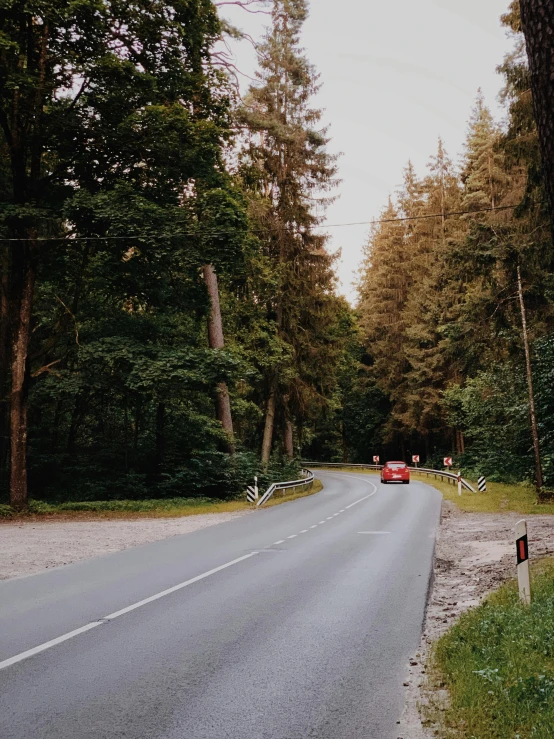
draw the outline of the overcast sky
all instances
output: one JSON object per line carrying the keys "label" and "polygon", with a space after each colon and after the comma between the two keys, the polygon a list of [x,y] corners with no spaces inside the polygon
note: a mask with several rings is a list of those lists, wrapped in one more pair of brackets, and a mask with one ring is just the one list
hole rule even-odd
{"label": "overcast sky", "polygon": [[[341,152],[339,200],[328,209],[328,224],[367,221],[378,216],[389,195],[401,182],[403,168],[410,158],[418,172],[422,173],[441,136],[451,157],[458,162],[465,136],[467,121],[479,87],[483,89],[487,102],[499,119],[504,115],[496,100],[503,79],[494,71],[512,45],[500,23],[500,15],[507,10],[508,0],[312,0],[310,16],[305,26],[302,40],[307,56],[321,74],[322,87],[315,102],[325,110],[324,119],[330,126],[330,151]],[[358,272],[368,228],[364,226],[329,228],[332,249],[341,249],[342,255],[338,268],[342,292],[352,300],[356,297],[352,284]],[[248,14],[233,8],[222,8],[228,17],[257,39],[261,36],[268,17]],[[248,75],[255,69],[255,56],[246,41],[234,46],[238,66]]]}

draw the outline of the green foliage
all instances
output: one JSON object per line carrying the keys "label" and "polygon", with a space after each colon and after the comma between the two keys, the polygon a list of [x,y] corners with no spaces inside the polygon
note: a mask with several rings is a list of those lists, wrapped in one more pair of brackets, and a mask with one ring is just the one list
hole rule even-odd
{"label": "green foliage", "polygon": [[[469,474],[483,474],[493,481],[517,481],[532,480],[534,472],[534,461],[530,438],[528,391],[523,360],[494,365],[466,381],[463,386],[452,386],[444,392],[444,403],[450,423],[463,430],[469,442],[466,453],[459,456],[459,461]],[[554,405],[552,397],[554,352],[554,337],[550,335],[535,342],[533,370],[542,457],[546,486],[554,485]]]}
{"label": "green foliage", "polygon": [[495,739],[517,736],[523,739],[551,737],[554,724],[554,570],[551,564],[542,566],[543,571],[533,577],[533,603],[529,608],[519,603],[516,584],[511,584],[503,587],[478,608],[461,617],[460,621],[438,642],[434,655],[435,678],[443,680],[449,692],[450,705],[440,716],[441,724],[453,732],[453,736],[484,737]]}
{"label": "green foliage", "polygon": [[335,294],[334,258],[326,250],[326,236],[313,230],[321,221],[327,200],[325,194],[335,186],[336,158],[327,151],[327,129],[321,125],[322,112],[309,106],[317,86],[317,74],[303,53],[300,42],[300,32],[307,15],[307,3],[303,0],[273,0],[272,21],[260,49],[260,65],[257,84],[251,86],[240,116],[250,132],[241,156],[240,176],[250,198],[252,215],[260,229],[260,245],[264,262],[258,263],[260,277],[269,281],[262,288],[265,301],[256,322],[264,331],[271,349],[265,356],[263,366],[258,362],[261,382],[258,390],[265,405],[271,396],[276,399],[277,425],[284,430],[288,421],[296,423],[300,443],[304,442],[314,421],[328,410],[328,400],[336,383],[336,371],[343,348],[339,325],[343,304]]}
{"label": "green foliage", "polygon": [[517,268],[523,273],[525,303],[533,350],[542,453],[548,486],[554,482],[552,459],[554,451],[550,394],[545,388],[552,383],[550,342],[554,329],[554,253],[541,178],[538,142],[529,85],[529,76],[519,19],[519,4],[514,2],[503,21],[515,39],[515,49],[498,69],[506,80],[502,98],[508,108],[508,125],[501,127],[494,120],[480,91],[471,115],[460,173],[456,171],[440,143],[424,178],[418,179],[411,165],[406,168],[404,186],[382,215],[385,222],[400,216],[409,220],[381,223],[371,232],[360,289],[359,313],[374,382],[390,401],[390,412],[382,430],[385,442],[402,457],[417,451],[427,465],[440,465],[441,456],[453,453],[465,468],[495,480],[517,481],[532,479],[534,473],[520,308],[517,291]]}

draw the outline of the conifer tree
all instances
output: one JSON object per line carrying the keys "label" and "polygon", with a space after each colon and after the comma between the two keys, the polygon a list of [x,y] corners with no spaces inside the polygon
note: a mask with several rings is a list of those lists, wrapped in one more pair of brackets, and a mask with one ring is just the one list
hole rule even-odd
{"label": "conifer tree", "polygon": [[310,107],[310,101],[318,88],[317,75],[300,48],[300,32],[308,13],[306,0],[274,0],[271,14],[272,22],[260,50],[259,82],[251,87],[242,114],[250,134],[242,159],[243,180],[259,204],[259,222],[264,231],[262,246],[279,278],[275,293],[267,304],[268,316],[274,323],[277,335],[288,351],[289,360],[283,364],[281,355],[273,365],[265,370],[265,418],[262,447],[262,462],[267,465],[272,447],[276,420],[285,431],[287,454],[291,454],[291,424],[294,418],[300,427],[311,405],[325,404],[325,384],[332,375],[328,370],[336,340],[332,335],[334,317],[337,311],[332,260],[325,247],[326,237],[314,231],[321,221],[326,200],[324,193],[332,187],[336,170],[333,157],[327,152],[326,128],[321,127],[321,111]]}
{"label": "conifer tree", "polygon": [[414,247],[411,262],[411,271],[414,287],[410,292],[404,311],[407,356],[410,367],[405,375],[402,387],[403,404],[396,410],[403,428],[416,430],[424,436],[441,428],[440,392],[449,375],[446,370],[441,327],[447,306],[453,297],[448,290],[445,263],[451,240],[460,229],[459,218],[448,214],[460,210],[460,188],[452,163],[444,149],[443,142],[439,140],[437,154],[431,158],[428,177],[423,182],[424,204],[418,215],[425,217],[416,222],[414,229]]}
{"label": "conifer tree", "polygon": [[504,168],[504,157],[499,147],[500,131],[485,103],[483,93],[479,90],[476,104],[471,115],[466,143],[462,174],[464,189],[462,200],[462,210],[478,210],[495,209],[499,202],[506,184],[507,178]]}
{"label": "conifer tree", "polygon": [[359,305],[360,321],[366,343],[370,348],[374,361],[372,370],[380,388],[390,396],[394,394],[406,371],[404,310],[410,285],[409,247],[404,223],[398,219],[399,212],[390,199],[388,205],[381,215],[382,224],[373,227],[366,250],[364,270],[359,287]]}

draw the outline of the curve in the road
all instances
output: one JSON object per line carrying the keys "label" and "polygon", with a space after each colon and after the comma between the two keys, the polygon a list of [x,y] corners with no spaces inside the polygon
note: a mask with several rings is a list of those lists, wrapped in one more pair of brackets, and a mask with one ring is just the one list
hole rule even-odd
{"label": "curve in the road", "polygon": [[200,531],[72,566],[46,574],[0,584],[0,659],[10,663],[0,673],[0,735],[18,739],[109,739],[119,735],[134,739],[391,739],[401,708],[406,661],[419,642],[432,564],[435,532],[440,512],[440,494],[420,482],[407,487],[381,486],[365,474],[318,473],[326,485],[321,493]]}

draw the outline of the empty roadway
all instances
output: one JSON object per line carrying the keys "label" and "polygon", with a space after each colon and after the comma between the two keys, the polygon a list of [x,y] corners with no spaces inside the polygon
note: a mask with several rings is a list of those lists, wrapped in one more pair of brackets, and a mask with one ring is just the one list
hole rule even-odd
{"label": "empty roadway", "polygon": [[[431,571],[435,532],[440,516],[440,493],[423,483],[382,486],[377,476],[329,472],[317,473],[326,485],[321,493],[198,531],[30,577],[0,583],[0,736],[4,739],[305,739],[393,739],[402,706],[406,663],[419,641]],[[49,647],[49,642],[84,627],[88,629]],[[25,654],[45,645],[44,652]]]}

